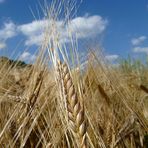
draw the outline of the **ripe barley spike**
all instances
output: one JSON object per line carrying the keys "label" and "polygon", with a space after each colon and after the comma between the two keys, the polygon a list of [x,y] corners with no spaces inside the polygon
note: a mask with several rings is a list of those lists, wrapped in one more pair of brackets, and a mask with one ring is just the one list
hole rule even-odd
{"label": "ripe barley spike", "polygon": [[[77,139],[79,143],[79,147],[81,148],[85,148],[87,147],[86,142],[86,132],[87,128],[86,127],[86,123],[85,119],[84,110],[82,106],[80,105],[80,101],[75,90],[75,88],[73,84],[72,79],[70,72],[66,63],[62,64],[62,78],[64,83],[63,86],[65,90],[65,94],[67,95],[66,99],[67,105],[69,123],[70,127],[75,134],[76,132]],[[58,63],[61,64],[61,62]]]}

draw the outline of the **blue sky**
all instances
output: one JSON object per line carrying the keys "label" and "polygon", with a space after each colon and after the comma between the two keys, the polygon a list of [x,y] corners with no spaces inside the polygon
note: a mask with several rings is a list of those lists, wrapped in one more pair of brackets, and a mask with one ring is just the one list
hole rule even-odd
{"label": "blue sky", "polygon": [[[93,42],[101,45],[105,52],[106,56],[109,60],[115,60],[119,58],[126,58],[129,53],[133,57],[142,59],[145,58],[148,53],[148,0],[83,0],[83,2],[78,10],[77,15],[72,19],[73,25],[78,29],[74,29],[74,32],[79,32],[78,40],[85,44],[92,44]],[[40,26],[45,23],[42,19],[43,17],[42,13],[40,13],[41,20],[40,25],[35,21],[30,9],[31,8],[37,18],[39,18],[37,8],[40,8],[39,3],[44,4],[44,0],[0,0],[0,55],[11,55],[15,51],[21,55],[22,60],[34,59],[36,57],[32,55],[39,45],[39,43],[41,36],[35,37],[40,34],[42,30]],[[62,32],[61,34],[64,35],[66,42],[68,40],[66,35]],[[84,53],[85,49],[84,48],[79,51]],[[23,52],[26,48],[28,51],[24,53]],[[50,0],[47,1],[50,3]],[[82,48],[82,46],[79,47]]]}

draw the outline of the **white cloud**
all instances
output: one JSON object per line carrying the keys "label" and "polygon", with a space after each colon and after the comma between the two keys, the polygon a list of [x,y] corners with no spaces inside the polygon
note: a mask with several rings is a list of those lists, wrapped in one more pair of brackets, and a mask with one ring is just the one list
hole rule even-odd
{"label": "white cloud", "polygon": [[148,54],[148,47],[135,47],[133,50],[134,52],[139,53],[144,53]]}
{"label": "white cloud", "polygon": [[[97,35],[102,33],[106,28],[108,22],[100,16],[96,15],[97,16],[91,16],[77,17],[73,19],[70,21],[68,26],[66,26],[64,25],[64,21],[58,21],[54,24],[57,26],[57,32],[59,36],[59,41],[63,43],[68,42],[69,42],[69,33],[71,33],[71,35],[76,35],[78,39],[93,37]],[[34,21],[30,23],[18,26],[18,30],[24,35],[28,38],[27,39],[25,43],[27,45],[40,45],[42,42],[44,38],[44,30],[47,25],[48,25],[48,32],[51,32],[52,30],[52,23],[49,21],[51,20],[42,20],[38,21]]]}
{"label": "white cloud", "polygon": [[6,43],[7,39],[11,38],[17,35],[17,26],[11,21],[7,22],[3,23],[5,24],[0,28],[0,49],[2,49],[6,48]]}
{"label": "white cloud", "polygon": [[6,44],[4,42],[0,42],[0,50],[6,48]]}
{"label": "white cloud", "polygon": [[[100,16],[98,15],[90,16],[86,15],[83,17],[77,17],[71,20],[68,24],[69,25],[65,25],[64,20],[58,21],[55,22],[54,26],[56,26],[56,31],[58,38],[59,42],[64,43],[70,42],[69,33],[73,36],[75,36],[78,38],[76,39],[92,38],[98,35],[99,35],[105,30],[108,23],[108,21]],[[44,32],[48,25],[48,36],[53,30],[53,28],[51,20],[41,19],[43,20],[36,21],[36,20],[26,24],[18,25],[17,25],[11,21],[4,23],[4,25],[1,29],[0,27],[0,41],[4,41],[17,35],[23,34],[26,38],[25,45],[29,46],[34,45],[41,45],[43,41],[45,36]]]}
{"label": "white cloud", "polygon": [[4,23],[4,25],[0,30],[0,40],[6,40],[13,37],[17,35],[17,28],[15,24],[14,23],[10,21],[11,22]]}
{"label": "white cloud", "polygon": [[34,21],[30,23],[21,25],[17,28],[23,33],[23,34],[27,36],[32,35],[40,35],[41,32],[42,34],[43,29],[43,25],[44,27],[47,23],[46,24],[46,20],[42,20],[38,21]]}
{"label": "white cloud", "polygon": [[31,54],[32,53],[30,53],[26,51],[23,53],[22,54],[19,59],[23,61],[31,62],[35,60],[36,58],[36,56]]}
{"label": "white cloud", "polygon": [[104,20],[101,16],[97,16],[96,14],[96,16],[80,17],[78,17],[74,19],[70,22],[69,28],[71,29],[72,33],[76,33],[78,38],[82,38],[91,37],[101,33],[105,30],[107,24],[107,20]]}
{"label": "white cloud", "polygon": [[140,44],[148,38],[145,36],[141,36],[137,38],[133,38],[131,41],[132,45],[139,45]]}
{"label": "white cloud", "polygon": [[106,60],[110,62],[115,62],[119,57],[119,55],[108,55],[104,57],[106,58]]}
{"label": "white cloud", "polygon": [[6,0],[0,0],[0,3],[2,3]]}

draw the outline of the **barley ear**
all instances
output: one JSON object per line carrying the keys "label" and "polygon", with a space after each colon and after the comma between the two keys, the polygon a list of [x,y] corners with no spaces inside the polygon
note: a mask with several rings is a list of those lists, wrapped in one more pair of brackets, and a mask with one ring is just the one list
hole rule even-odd
{"label": "barley ear", "polygon": [[69,124],[71,128],[76,134],[78,138],[79,144],[81,148],[86,148],[86,133],[87,129],[86,126],[85,117],[84,108],[81,106],[80,101],[75,90],[74,83],[73,85],[72,78],[70,72],[66,63],[65,62],[62,66],[63,78],[64,86],[63,86],[65,89],[65,93],[67,94],[67,98],[66,98],[68,114]]}

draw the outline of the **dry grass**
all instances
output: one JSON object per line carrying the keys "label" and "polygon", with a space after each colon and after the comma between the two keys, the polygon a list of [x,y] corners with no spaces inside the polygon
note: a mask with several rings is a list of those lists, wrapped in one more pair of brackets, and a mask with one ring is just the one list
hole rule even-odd
{"label": "dry grass", "polygon": [[[45,13],[53,27],[49,29],[49,23],[45,28],[45,39],[42,46],[39,48],[39,52],[36,60],[33,65],[18,67],[16,62],[13,66],[8,61],[1,65],[0,74],[0,147],[12,147],[16,148],[23,147],[29,148],[68,147],[76,148],[77,147],[90,147],[95,148],[99,147],[103,148],[110,147],[132,147],[130,148],[142,147],[146,148],[148,141],[147,135],[148,129],[148,87],[145,85],[148,84],[148,79],[147,77],[148,69],[146,69],[141,73],[133,70],[125,72],[120,67],[116,68],[110,67],[105,61],[100,51],[100,57],[94,56],[97,55],[92,52],[85,69],[81,70],[81,68],[73,68],[69,65],[72,63],[80,63],[76,60],[72,61],[71,59],[75,59],[78,55],[75,48],[77,43],[71,36],[70,29],[68,31],[71,41],[73,58],[69,58],[67,55],[67,49],[58,39],[59,34],[56,22],[60,13],[63,8],[62,5],[67,4],[62,1],[58,2],[53,1],[51,8],[45,8]],[[65,23],[68,25],[70,21],[69,18],[75,1],[72,1],[69,5],[69,10],[65,15]],[[77,67],[82,66],[78,64]]]}
{"label": "dry grass", "polygon": [[[34,64],[34,66],[20,68],[20,72],[19,79],[12,75],[12,71],[19,69],[16,67],[3,68],[3,72],[1,72],[1,78],[0,89],[1,93],[0,102],[1,107],[0,114],[0,143],[1,147],[61,147],[131,147],[146,147],[146,137],[148,125],[147,96],[146,86],[143,86],[139,79],[136,83],[134,78],[129,84],[129,79],[131,79],[132,75],[126,73],[126,78],[123,72],[121,72],[117,69],[111,69],[104,65],[93,63],[96,61],[90,61],[88,66],[82,74],[76,70],[70,71],[67,65],[60,63],[57,70],[49,69],[49,66],[44,61],[40,62],[42,64]],[[4,70],[9,71],[6,76],[3,75]],[[58,71],[57,80],[55,76]],[[116,80],[111,78],[115,76]]]}

